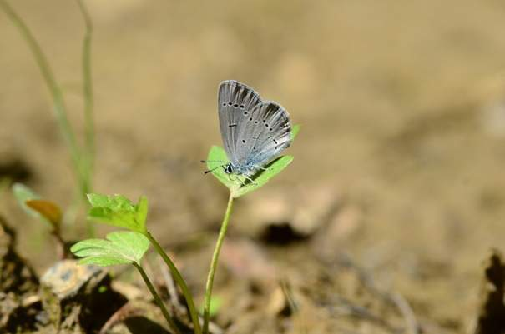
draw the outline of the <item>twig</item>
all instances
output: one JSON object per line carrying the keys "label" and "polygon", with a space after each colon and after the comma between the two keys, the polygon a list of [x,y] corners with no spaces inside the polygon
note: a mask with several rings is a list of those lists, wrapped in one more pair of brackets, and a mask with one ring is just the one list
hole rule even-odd
{"label": "twig", "polygon": [[362,285],[368,289],[372,294],[378,297],[387,302],[387,304],[396,307],[396,304],[390,294],[381,290],[377,288],[374,280],[369,272],[359,266],[347,255],[343,254],[342,256],[341,263],[342,264],[347,267],[353,269],[356,273]]}
{"label": "twig", "polygon": [[[343,307],[345,312],[349,315],[354,317],[366,319],[367,320],[378,325],[388,331],[392,333],[397,334],[402,332],[402,330],[398,328],[392,326],[381,318],[371,313],[367,308],[353,304],[350,301],[343,297],[335,297],[335,301]],[[335,307],[330,307],[335,311],[333,312],[338,312]]]}
{"label": "twig", "polygon": [[160,258],[158,259],[159,263],[159,268],[161,268],[161,272],[169,295],[170,301],[172,303],[176,310],[182,310],[183,308],[181,304],[180,305],[179,294],[173,278],[164,264],[164,262]]}
{"label": "twig", "polygon": [[99,332],[99,334],[104,334],[110,329],[118,323],[123,321],[130,316],[132,316],[136,311],[129,302],[127,302],[115,312],[113,314],[106,322],[102,327]]}
{"label": "twig", "polygon": [[417,320],[409,304],[401,294],[397,292],[393,292],[391,297],[397,306],[401,313],[405,321],[408,334],[419,334],[419,329]]}
{"label": "twig", "polygon": [[299,303],[297,301],[294,296],[292,291],[291,286],[287,280],[281,280],[280,285],[281,288],[290,308],[295,316],[296,314],[300,320],[300,324],[301,330],[303,334],[307,334],[308,332],[307,327],[305,322],[304,313],[300,311]]}

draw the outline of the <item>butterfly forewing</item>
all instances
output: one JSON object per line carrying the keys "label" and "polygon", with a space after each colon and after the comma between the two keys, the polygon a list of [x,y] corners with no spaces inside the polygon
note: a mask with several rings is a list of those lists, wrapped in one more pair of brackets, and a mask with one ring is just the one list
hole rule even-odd
{"label": "butterfly forewing", "polygon": [[226,153],[231,162],[235,165],[239,163],[236,158],[236,144],[239,131],[243,127],[248,115],[249,115],[256,105],[261,103],[259,95],[252,89],[236,81],[230,80],[221,83],[219,88],[218,105],[220,124],[220,130]]}

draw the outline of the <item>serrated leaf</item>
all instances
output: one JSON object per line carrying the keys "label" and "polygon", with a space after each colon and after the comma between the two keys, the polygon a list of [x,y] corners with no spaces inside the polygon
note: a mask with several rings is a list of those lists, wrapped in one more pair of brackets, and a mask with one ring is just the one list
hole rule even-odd
{"label": "serrated leaf", "polygon": [[91,193],[87,195],[88,200],[92,207],[107,207],[115,211],[127,211],[134,212],[135,210],[134,205],[129,199],[124,196],[116,194],[112,196],[103,195],[101,194]]}
{"label": "serrated leaf", "polygon": [[135,263],[140,264],[140,261],[149,247],[149,239],[142,234],[137,232],[118,231],[110,233],[106,236],[107,240],[101,239],[90,239],[79,242],[75,244],[71,247],[71,251],[76,257],[82,258],[79,263],[88,264],[93,264],[105,267],[113,265]]}
{"label": "serrated leaf", "polygon": [[298,124],[296,124],[292,126],[290,134],[290,140],[291,144],[293,143],[301,128],[302,127]]}
{"label": "serrated leaf", "polygon": [[134,204],[127,198],[121,195],[116,195],[110,196],[91,193],[93,194],[88,194],[88,200],[92,207],[88,213],[88,218],[109,224],[114,226],[126,228],[136,232],[145,233],[145,223],[148,211],[148,202],[146,197],[140,197],[138,204]]}
{"label": "serrated leaf", "polygon": [[279,157],[275,160],[266,166],[265,165],[266,170],[260,171],[254,176],[252,178],[252,182],[244,177],[225,173],[223,166],[225,166],[229,161],[223,148],[215,146],[213,146],[209,153],[207,161],[207,167],[218,180],[230,189],[234,197],[239,197],[244,195],[263,186],[267,182],[291,163],[294,157],[288,156]]}
{"label": "serrated leaf", "polygon": [[143,196],[141,196],[138,203],[136,207],[136,217],[137,221],[143,222],[143,225],[145,225],[145,221],[147,220],[148,209],[149,205],[147,197]]}

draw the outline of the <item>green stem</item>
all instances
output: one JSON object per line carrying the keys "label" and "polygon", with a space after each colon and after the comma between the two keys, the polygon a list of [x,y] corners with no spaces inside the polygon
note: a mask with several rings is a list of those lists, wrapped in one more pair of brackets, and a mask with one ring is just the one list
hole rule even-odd
{"label": "green stem", "polygon": [[222,223],[212,259],[206,285],[205,297],[204,312],[204,320],[203,333],[206,334],[208,333],[210,317],[211,300],[214,278],[217,267],[220,251],[225,237],[229,222],[231,213],[233,206],[234,198],[231,191],[228,203],[223,222]]}
{"label": "green stem", "polygon": [[165,318],[169,324],[171,328],[176,334],[180,334],[180,332],[175,322],[170,315],[164,304],[148,277],[144,270],[140,264],[134,262],[133,264],[138,270],[149,290],[153,296],[155,300],[156,303],[161,310]]}
{"label": "green stem", "polygon": [[194,334],[202,334],[200,326],[198,313],[196,310],[192,295],[182,276],[171,259],[170,259],[166,253],[157,241],[151,234],[148,230],[145,234],[152,244],[157,252],[162,258],[167,265],[175,281],[181,289],[184,297],[186,301],[188,308],[194,327]]}
{"label": "green stem", "polygon": [[83,41],[82,54],[83,89],[84,112],[85,124],[85,140],[86,164],[85,169],[87,184],[87,192],[92,192],[91,179],[93,173],[95,148],[94,137],[93,108],[93,91],[91,65],[91,45],[93,33],[93,27],[91,18],[83,0],[77,0],[78,5],[85,22],[85,33]]}
{"label": "green stem", "polygon": [[81,162],[81,157],[79,148],[73,131],[67,117],[67,111],[64,103],[62,91],[57,83],[53,72],[46,57],[38,43],[28,27],[22,19],[6,1],[0,0],[0,7],[6,14],[12,22],[19,30],[32,52],[52,97],[54,106],[53,108],[55,116],[59,125],[59,128],[69,149],[76,174],[79,179],[79,187],[84,188],[86,184],[82,177]]}
{"label": "green stem", "polygon": [[[94,167],[95,152],[94,133],[93,110],[93,91],[91,65],[91,45],[93,33],[93,24],[87,8],[82,0],[76,0],[84,20],[85,26],[85,31],[82,48],[82,65],[83,87],[83,98],[84,106],[83,106],[85,125],[84,157],[82,167],[82,171],[83,187],[81,187],[81,195],[86,204],[86,194],[92,192],[92,179]],[[91,238],[95,235],[94,222],[87,219],[87,226],[88,234]]]}

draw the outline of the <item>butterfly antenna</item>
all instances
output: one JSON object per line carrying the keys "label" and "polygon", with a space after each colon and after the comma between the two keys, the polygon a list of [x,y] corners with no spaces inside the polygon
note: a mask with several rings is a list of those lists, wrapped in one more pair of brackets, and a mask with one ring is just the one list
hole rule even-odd
{"label": "butterfly antenna", "polygon": [[212,162],[210,163],[216,162],[225,163],[225,161],[223,160],[200,160],[201,163],[203,163]]}
{"label": "butterfly antenna", "polygon": [[225,164],[221,165],[220,165],[208,170],[204,171],[204,175],[205,174],[212,172],[217,169],[223,167],[224,167],[227,165]]}
{"label": "butterfly antenna", "polygon": [[210,173],[218,168],[226,166],[227,163],[225,161],[221,160],[200,160],[201,163],[208,163],[208,162],[212,163],[216,162],[217,163],[225,163],[223,164],[208,170],[204,171],[204,174]]}

